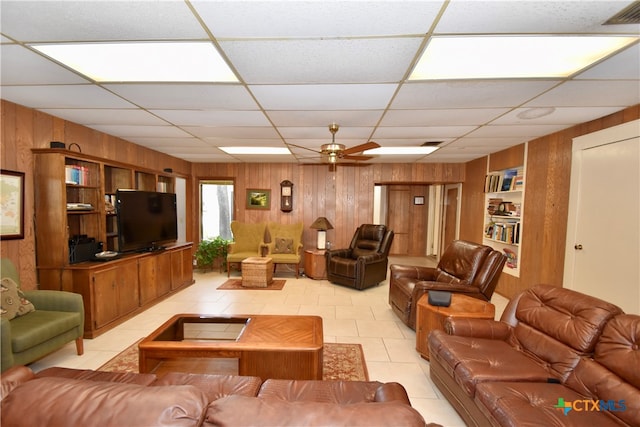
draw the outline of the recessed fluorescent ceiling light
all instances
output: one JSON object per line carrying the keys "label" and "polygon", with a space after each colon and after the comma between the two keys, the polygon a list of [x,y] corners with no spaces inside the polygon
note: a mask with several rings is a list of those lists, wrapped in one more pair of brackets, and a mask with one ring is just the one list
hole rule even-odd
{"label": "recessed fluorescent ceiling light", "polygon": [[365,155],[426,155],[436,151],[439,147],[380,147],[373,149],[367,150],[362,153]]}
{"label": "recessed fluorescent ceiling light", "polygon": [[237,78],[215,48],[211,42],[148,42],[146,43],[94,43],[33,45],[35,49],[97,82],[238,82]]}
{"label": "recessed fluorescent ceiling light", "polygon": [[239,146],[237,147],[219,147],[220,149],[228,154],[253,155],[289,155],[292,153],[285,147],[243,147]]}
{"label": "recessed fluorescent ceiling light", "polygon": [[637,40],[637,37],[625,37],[607,36],[601,37],[579,36],[506,36],[473,36],[471,37],[435,37],[431,39],[424,53],[410,76],[409,80],[493,78],[526,78],[567,77],[629,44]]}

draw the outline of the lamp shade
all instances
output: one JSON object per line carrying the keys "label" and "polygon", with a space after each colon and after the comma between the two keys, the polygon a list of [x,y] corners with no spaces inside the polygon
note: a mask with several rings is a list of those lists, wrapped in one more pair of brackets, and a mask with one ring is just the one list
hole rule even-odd
{"label": "lamp shade", "polygon": [[310,228],[318,230],[329,230],[334,228],[327,218],[323,217],[319,217],[311,224]]}

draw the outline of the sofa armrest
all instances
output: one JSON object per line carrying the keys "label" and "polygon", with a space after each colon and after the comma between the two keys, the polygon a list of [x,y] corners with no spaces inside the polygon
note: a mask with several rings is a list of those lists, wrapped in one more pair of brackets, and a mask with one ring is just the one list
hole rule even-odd
{"label": "sofa armrest", "polygon": [[3,370],[9,367],[13,366],[14,362],[11,340],[11,328],[10,321],[4,318],[0,318],[0,351],[1,355],[0,362],[0,370]]}
{"label": "sofa armrest", "polygon": [[387,256],[385,254],[379,253],[373,253],[375,254],[363,255],[362,255],[357,258],[357,262],[360,264],[370,264],[387,260]]}
{"label": "sofa armrest", "polygon": [[19,365],[20,366],[15,366],[2,373],[1,377],[0,400],[4,399],[10,392],[18,386],[34,378],[35,376],[34,372],[30,369],[28,367]]}
{"label": "sofa armrest", "polygon": [[80,312],[84,313],[83,302],[82,296],[80,294],[64,291],[42,290],[33,290],[31,291],[24,291],[25,297],[32,302],[36,309],[37,310],[73,312]]}
{"label": "sofa armrest", "polygon": [[400,384],[396,382],[389,382],[381,385],[376,391],[374,398],[374,402],[385,402],[396,401],[410,405],[410,401],[405,388]]}
{"label": "sofa armrest", "polygon": [[325,253],[327,260],[328,260],[333,257],[351,258],[351,250],[349,249],[337,249],[335,250],[327,250]]}
{"label": "sofa armrest", "polygon": [[461,318],[455,318],[447,317],[444,322],[444,329],[447,334],[451,335],[500,340],[506,340],[510,337],[512,329],[509,325],[503,322],[485,319]]}
{"label": "sofa armrest", "polygon": [[390,274],[391,280],[399,278],[412,278],[418,280],[430,280],[435,278],[436,268],[430,267],[414,266],[394,264],[390,266]]}

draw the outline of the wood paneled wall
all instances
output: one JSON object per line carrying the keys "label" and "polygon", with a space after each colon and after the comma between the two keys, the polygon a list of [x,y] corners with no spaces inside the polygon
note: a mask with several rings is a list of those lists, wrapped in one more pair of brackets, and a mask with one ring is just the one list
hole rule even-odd
{"label": "wood paneled wall", "polygon": [[[570,181],[572,140],[576,137],[640,118],[640,106],[634,106],[608,116],[530,141],[527,145],[527,161],[520,274],[519,278],[504,274],[500,277],[497,292],[507,297],[511,297],[523,290],[539,283],[546,283],[559,286],[563,285],[566,232]],[[466,168],[467,179],[463,186],[463,214],[461,218],[461,238],[477,241],[481,241],[482,235],[484,205],[482,192],[488,158],[483,158],[467,163]],[[518,160],[524,156],[524,145],[491,155],[490,170],[507,168],[521,164]]]}
{"label": "wood paneled wall", "polygon": [[[62,141],[69,148],[70,144],[75,143],[79,145],[83,153],[137,166],[143,169],[161,171],[166,168],[172,168],[176,175],[186,178],[189,187],[191,179],[191,163],[140,146],[126,141],[44,113],[3,100],[0,103],[1,127],[0,153],[1,157],[1,168],[25,172],[25,239],[0,241],[0,255],[11,259],[20,273],[22,284],[25,289],[34,289],[37,283],[35,247],[37,235],[34,225],[34,190],[33,186],[34,164],[31,148],[49,148],[50,141]],[[193,239],[189,233],[193,227],[192,215],[187,215],[187,239]],[[187,198],[188,212],[192,212],[193,199]],[[78,151],[74,146],[73,150]]]}
{"label": "wood paneled wall", "polygon": [[[464,164],[372,164],[365,166],[338,166],[335,171],[330,171],[327,165],[302,165],[285,163],[255,164],[235,163],[237,164],[193,164],[193,174],[195,183],[202,179],[228,179],[234,181],[236,194],[235,219],[241,221],[258,221],[290,223],[302,221],[305,225],[303,241],[306,249],[314,247],[316,239],[316,231],[307,228],[318,216],[325,216],[333,225],[335,229],[327,231],[327,239],[335,248],[348,246],[356,228],[361,224],[371,222],[373,217],[373,203],[374,185],[379,184],[434,183],[462,182],[464,178]],[[272,205],[270,210],[252,210],[245,207],[245,191],[252,188],[270,189],[272,194]],[[282,213],[279,208],[279,183],[286,178],[294,183],[293,196],[293,212]],[[197,197],[197,185],[194,185],[194,197]],[[196,236],[199,225],[195,224],[194,232]]]}

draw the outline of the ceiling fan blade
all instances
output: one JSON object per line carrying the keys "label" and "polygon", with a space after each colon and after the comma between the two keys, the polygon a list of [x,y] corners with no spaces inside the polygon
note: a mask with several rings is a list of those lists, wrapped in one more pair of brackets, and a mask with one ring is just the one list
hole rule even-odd
{"label": "ceiling fan blade", "polygon": [[348,148],[342,151],[343,156],[344,155],[349,155],[349,154],[362,152],[366,150],[377,148],[381,147],[380,146],[379,144],[373,141],[369,141],[369,142],[363,144]]}
{"label": "ceiling fan blade", "polygon": [[346,155],[342,156],[342,159],[348,160],[359,161],[366,161],[371,159],[375,157],[374,156],[356,155]]}

